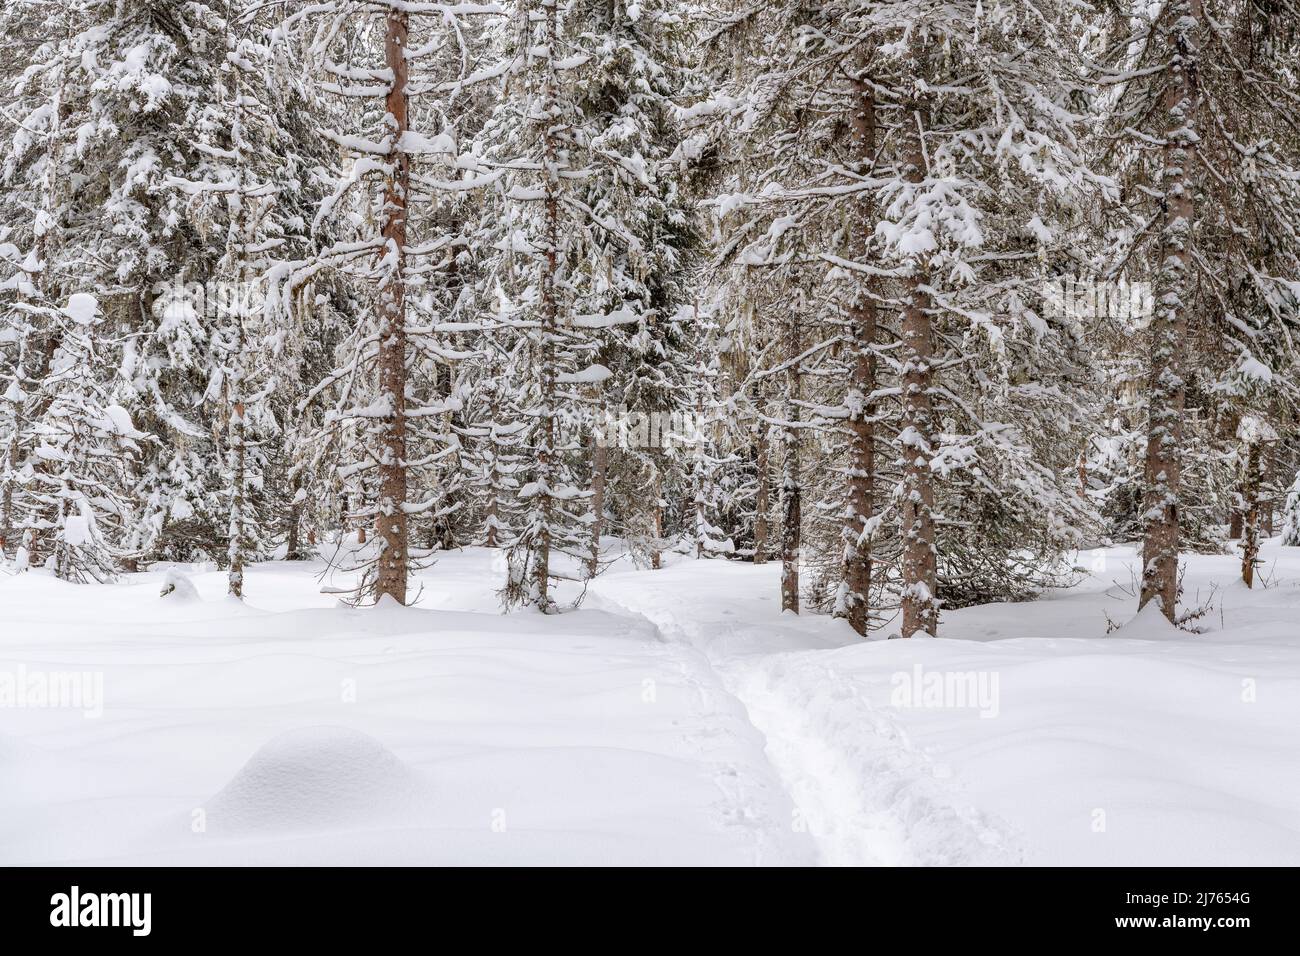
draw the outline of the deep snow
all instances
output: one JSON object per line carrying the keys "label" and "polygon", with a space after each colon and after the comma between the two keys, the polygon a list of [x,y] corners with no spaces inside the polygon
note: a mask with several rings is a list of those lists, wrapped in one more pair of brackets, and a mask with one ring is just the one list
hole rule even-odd
{"label": "deep snow", "polygon": [[[248,570],[244,605],[224,597],[224,574],[208,569],[160,566],[114,585],[67,585],[40,571],[0,576],[0,681],[84,671],[102,678],[102,716],[74,706],[6,706],[0,693],[0,863],[472,863],[901,864],[1300,863],[1300,550],[1270,544],[1264,551],[1266,588],[1235,584],[1234,557],[1191,557],[1185,584],[1189,604],[1213,598],[1200,635],[1177,631],[1150,615],[1133,619],[1131,547],[1080,554],[1091,574],[1078,586],[1026,604],[982,606],[944,614],[941,640],[860,641],[839,621],[779,614],[778,568],[677,557],[661,571],[638,570],[622,559],[592,584],[582,611],[554,616],[497,613],[500,557],[479,548],[445,554],[423,575],[419,608],[345,609],[321,589],[320,564],[265,562]],[[1107,635],[1107,617],[1127,626]]]}

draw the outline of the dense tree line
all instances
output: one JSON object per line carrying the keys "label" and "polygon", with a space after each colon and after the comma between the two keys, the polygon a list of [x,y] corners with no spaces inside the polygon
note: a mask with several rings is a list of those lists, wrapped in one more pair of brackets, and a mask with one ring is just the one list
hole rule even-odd
{"label": "dense tree line", "polygon": [[856,632],[937,633],[943,607],[1024,598],[1072,579],[1077,549],[1114,541],[1140,541],[1145,568],[1134,597],[1180,621],[1178,551],[1239,549],[1248,585],[1278,515],[1285,544],[1298,542],[1296,334],[1300,326],[1300,8],[1290,0],[824,0],[820,3],[638,0],[211,2],[168,0],[8,1],[1,10],[0,189],[0,550],[10,571],[43,565],[67,580],[105,580],[155,560],[220,560],[238,597],[249,561],[320,556],[359,575],[351,600],[415,602],[410,575],[444,549],[479,544],[504,551],[503,603],[558,610],[613,559],[610,535],[648,568],[674,550],[701,559],[781,563],[782,608],[842,616]]}

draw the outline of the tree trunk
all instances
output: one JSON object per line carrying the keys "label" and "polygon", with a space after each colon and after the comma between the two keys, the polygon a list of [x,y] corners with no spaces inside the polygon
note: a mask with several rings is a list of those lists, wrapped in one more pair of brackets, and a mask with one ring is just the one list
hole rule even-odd
{"label": "tree trunk", "polygon": [[[770,508],[769,495],[769,449],[766,423],[760,418],[755,439],[757,482],[755,506],[756,514],[755,522],[753,563],[757,565],[765,564],[767,559],[769,528],[768,513]],[[760,401],[759,408],[761,416],[763,407]]]}
{"label": "tree trunk", "polygon": [[652,507],[652,532],[654,539],[650,555],[651,569],[661,569],[661,552],[660,547],[663,535],[663,515],[662,478],[658,468],[654,468],[654,474],[653,489],[654,499]]}
{"label": "tree trunk", "polygon": [[802,300],[795,303],[787,328],[788,341],[787,348],[791,361],[786,373],[786,425],[783,433],[782,522],[781,556],[782,560],[781,587],[783,611],[799,612],[802,490],[801,484],[800,433],[798,426],[802,385],[801,362],[793,361],[801,352],[801,318]]}
{"label": "tree trunk", "polygon": [[497,548],[497,531],[499,508],[496,490],[493,488],[489,501],[486,518],[486,532],[483,545],[488,548]]}
{"label": "tree trunk", "polygon": [[[869,602],[872,572],[871,523],[875,508],[875,408],[871,397],[876,388],[876,355],[874,349],[877,330],[877,307],[868,282],[850,311],[850,331],[853,349],[851,375],[846,402],[849,411],[848,426],[851,435],[848,449],[847,496],[843,534],[843,594],[835,609],[859,635],[866,636],[869,624]],[[864,80],[853,81],[856,105],[851,117],[856,152],[865,169],[871,169],[876,151],[876,115],[874,93]],[[860,226],[862,252],[868,252],[871,223],[865,220]]]}
{"label": "tree trunk", "polygon": [[[246,457],[245,434],[245,403],[237,399],[233,404],[231,424],[232,461],[231,492],[228,592],[231,596],[242,599],[243,593],[245,554],[247,547],[245,521],[245,487]],[[243,349],[243,337],[241,333],[238,348]]]}
{"label": "tree trunk", "polygon": [[[902,637],[909,638],[919,631],[935,636],[938,622],[936,576],[937,562],[933,513],[934,495],[930,465],[934,444],[931,390],[932,384],[933,335],[930,297],[925,290],[930,279],[923,262],[913,260],[906,284],[901,324],[902,414],[899,441],[902,450],[901,525],[902,547]],[[927,173],[923,141],[923,113],[918,107],[906,123],[903,160],[905,180],[916,185],[924,181]]]}
{"label": "tree trunk", "polygon": [[1261,444],[1257,441],[1252,441],[1247,445],[1241,491],[1243,519],[1243,531],[1241,537],[1242,564],[1241,569],[1242,580],[1248,588],[1253,588],[1254,570],[1257,565],[1260,546],[1259,530],[1261,503],[1260,499],[1261,481]]}
{"label": "tree trunk", "polygon": [[[543,484],[540,525],[534,544],[534,599],[543,611],[551,610],[551,602],[549,593],[551,533],[554,505],[551,495],[555,482],[555,463],[557,428],[555,412],[556,390],[555,348],[559,317],[558,261],[560,208],[559,203],[559,158],[554,129],[547,123],[543,137],[545,192],[545,253],[539,291],[542,307],[541,351],[540,360],[542,410],[537,458],[537,472]],[[557,11],[554,3],[543,4],[548,55],[553,58],[557,51],[558,28]],[[551,61],[548,70],[541,109],[542,116],[551,115],[556,97],[554,65]]]}
{"label": "tree trunk", "polygon": [[382,446],[379,467],[379,501],[376,525],[381,542],[375,585],[376,598],[390,597],[399,604],[406,604],[408,569],[408,519],[405,509],[407,498],[406,425],[405,414],[407,337],[405,309],[405,254],[409,173],[409,156],[399,144],[408,127],[407,94],[408,66],[406,55],[409,15],[403,10],[391,9],[386,18],[385,61],[393,80],[386,98],[386,109],[390,119],[391,171],[386,180],[381,235],[392,264],[380,290],[379,391],[390,406],[382,425]]}
{"label": "tree trunk", "polygon": [[1155,599],[1171,623],[1176,617],[1178,586],[1179,514],[1178,506],[1185,386],[1180,363],[1186,349],[1187,297],[1191,284],[1191,230],[1195,213],[1189,169],[1195,157],[1194,111],[1196,103],[1195,79],[1196,37],[1201,18],[1201,0],[1178,0],[1167,12],[1165,28],[1171,75],[1164,102],[1168,118],[1163,159],[1164,222],[1156,299],[1158,306],[1151,325],[1151,350],[1148,387],[1149,401],[1148,439],[1144,475],[1144,518],[1143,573],[1139,609]]}
{"label": "tree trunk", "polygon": [[[703,559],[705,550],[705,541],[707,537],[706,504],[706,493],[705,489],[706,471],[704,461],[705,447],[702,442],[697,445],[693,475],[694,492],[695,536],[696,560]],[[703,422],[702,388],[696,395],[696,422]],[[696,321],[698,325],[698,303],[695,308]]]}
{"label": "tree trunk", "polygon": [[240,66],[234,67],[234,117],[231,140],[237,166],[236,186],[233,200],[238,206],[231,239],[237,240],[237,290],[234,299],[235,342],[227,380],[228,398],[230,406],[230,489],[228,594],[242,600],[243,594],[245,558],[248,550],[247,505],[247,458],[244,389],[246,350],[245,310],[249,279],[248,264],[247,204],[242,133],[242,105],[238,75]]}
{"label": "tree trunk", "polygon": [[[484,547],[493,548],[498,547],[498,529],[501,511],[499,497],[501,490],[500,447],[497,443],[496,424],[499,420],[500,410],[498,394],[498,385],[494,385],[489,394],[489,420],[491,424],[484,439],[485,447],[490,455],[488,501],[485,518]],[[492,382],[500,383],[501,365],[494,357],[490,366]]]}
{"label": "tree trunk", "polygon": [[[591,530],[590,552],[587,561],[587,576],[593,578],[599,571],[600,541],[604,526],[605,495],[608,463],[607,435],[598,429],[593,431],[592,439],[593,474],[592,479],[592,509],[593,519]],[[603,427],[604,417],[603,398],[598,404],[598,414]]]}
{"label": "tree trunk", "polygon": [[303,558],[301,541],[302,537],[302,524],[303,502],[298,500],[298,492],[301,487],[301,479],[295,476],[291,483],[290,489],[292,493],[288,526],[286,538],[286,560],[299,560]]}
{"label": "tree trunk", "polygon": [[[15,378],[20,390],[25,391],[28,384],[41,382],[49,375],[54,355],[61,342],[61,333],[49,332],[43,336],[43,342],[30,343],[30,337],[25,331],[20,341],[15,370]],[[49,397],[38,401],[29,409],[22,399],[14,404],[14,430],[8,454],[10,473],[18,470],[30,454],[28,448],[33,438],[25,424],[35,421],[44,413],[49,404]],[[6,542],[17,530],[14,525],[13,482],[6,480],[0,507],[4,508],[0,516],[0,533]],[[29,527],[20,537],[18,546],[27,552],[28,559],[27,566],[36,566],[34,562],[39,544],[39,531]],[[42,298],[49,300],[55,293],[46,272],[43,268],[34,279]],[[29,343],[35,346],[35,365],[29,371],[26,366],[27,350]],[[48,232],[37,240],[37,249],[42,252],[41,260],[46,262],[44,251],[50,236]],[[0,558],[5,553],[0,545]]]}

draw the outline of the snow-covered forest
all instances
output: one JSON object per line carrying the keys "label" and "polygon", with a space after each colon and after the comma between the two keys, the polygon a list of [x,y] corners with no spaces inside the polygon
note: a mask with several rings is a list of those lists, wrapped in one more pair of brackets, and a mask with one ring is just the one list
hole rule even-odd
{"label": "snow-covered forest", "polygon": [[[587,781],[585,824],[635,793],[662,814],[647,831],[618,822],[613,850],[541,835],[500,859],[979,863],[1090,861],[1090,813],[1126,796],[1081,797],[1078,846],[1058,818],[1019,818],[1016,802],[950,755],[972,797],[959,800],[925,748],[974,748],[993,725],[1023,739],[1013,778],[1051,746],[1032,735],[1053,723],[1051,687],[1072,686],[1075,719],[1128,716],[1099,746],[1175,757],[1198,699],[1221,737],[1262,747],[1236,784],[1164,773],[1168,807],[1195,791],[1270,793],[1280,802],[1243,823],[1222,807],[1170,818],[1171,837],[1123,843],[1114,860],[1147,863],[1196,827],[1237,834],[1213,860],[1300,859],[1300,781],[1285,755],[1300,739],[1300,181],[1300,4],[1293,0],[318,0],[3,0],[0,25],[0,660],[104,674],[109,717],[116,685],[129,722],[159,705],[204,726],[177,805],[157,767],[148,811],[187,813],[213,791],[212,818],[274,829],[290,826],[276,763],[356,771],[356,804],[408,812],[444,746],[399,720],[463,723],[462,769],[477,791],[448,813],[489,823],[497,771],[529,778],[530,762],[475,764],[469,750],[543,745],[547,731],[524,726],[563,697],[549,730],[573,749],[641,738],[645,681],[673,700],[696,759],[729,765],[725,839],[684,832],[648,848],[709,798],[689,771],[574,763],[540,778]],[[918,667],[1004,675],[1001,721],[897,727],[866,700]],[[308,732],[255,708],[306,705],[316,671],[328,697],[369,667],[389,710],[306,720],[349,728]],[[36,813],[9,859],[133,858],[137,845],[93,844],[22,802],[21,787],[0,796]],[[71,744],[33,709],[0,735],[0,775]],[[118,751],[101,794],[131,790],[142,755],[181,746],[183,731],[162,720],[150,749]],[[349,851],[303,859],[420,859],[421,843],[372,846],[357,838]],[[517,735],[502,734],[486,701],[513,696]],[[1087,753],[1043,794],[1090,783]],[[403,679],[452,695],[426,713]],[[1253,709],[1236,703],[1253,680],[1276,683]],[[485,851],[466,838],[438,857],[465,862]],[[610,639],[595,685],[583,653]],[[255,709],[220,717],[222,692]]]}

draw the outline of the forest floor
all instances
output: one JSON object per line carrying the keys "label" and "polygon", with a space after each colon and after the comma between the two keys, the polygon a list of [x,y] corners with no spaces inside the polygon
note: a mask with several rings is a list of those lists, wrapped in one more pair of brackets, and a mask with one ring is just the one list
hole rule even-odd
{"label": "forest floor", "polygon": [[322,563],[263,562],[248,571],[244,604],[225,597],[224,574],[197,566],[168,566],[187,575],[177,592],[160,599],[166,566],[104,585],[67,585],[41,571],[0,576],[0,864],[811,864],[1300,864],[1300,548],[1265,547],[1262,585],[1245,589],[1234,557],[1189,556],[1184,603],[1210,606],[1194,635],[1134,609],[1132,547],[1082,552],[1083,581],[1029,603],[988,605],[944,613],[941,640],[861,641],[840,621],[779,613],[779,568],[675,557],[660,571],[638,570],[622,557],[591,585],[581,611],[500,615],[495,592],[505,572],[498,555],[478,548],[444,554],[422,575],[419,606],[347,609],[322,590]]}

